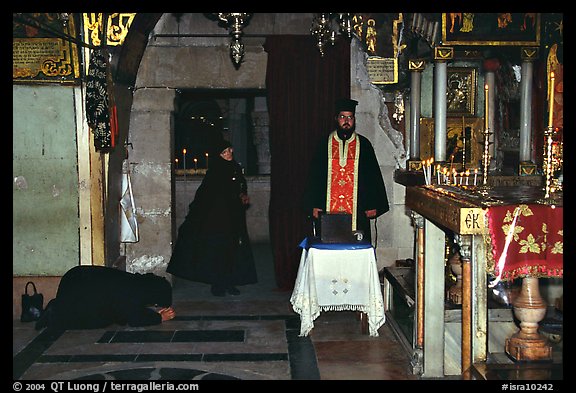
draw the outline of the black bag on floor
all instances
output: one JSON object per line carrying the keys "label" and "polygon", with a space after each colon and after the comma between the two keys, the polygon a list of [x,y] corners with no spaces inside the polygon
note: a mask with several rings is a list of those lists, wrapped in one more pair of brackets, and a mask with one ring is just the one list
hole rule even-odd
{"label": "black bag on floor", "polygon": [[[41,316],[43,311],[43,305],[44,299],[42,294],[37,292],[35,285],[31,280],[26,285],[24,294],[22,294],[22,311],[20,319],[21,322],[29,322],[38,320]],[[28,294],[28,285],[32,285],[33,290],[33,294]]]}

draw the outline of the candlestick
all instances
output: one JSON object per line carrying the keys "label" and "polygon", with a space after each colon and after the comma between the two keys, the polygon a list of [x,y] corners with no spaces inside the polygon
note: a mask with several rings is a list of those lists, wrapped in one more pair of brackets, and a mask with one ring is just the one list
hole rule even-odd
{"label": "candlestick", "polygon": [[185,147],[183,150],[183,169],[186,170],[186,153],[187,151]]}
{"label": "candlestick", "polygon": [[549,110],[548,127],[551,128],[553,127],[553,116],[554,96],[554,89],[555,79],[554,72],[551,72],[549,87],[550,91],[549,98]]}
{"label": "candlestick", "polygon": [[488,84],[485,84],[485,129],[488,130],[489,128],[489,91]]}

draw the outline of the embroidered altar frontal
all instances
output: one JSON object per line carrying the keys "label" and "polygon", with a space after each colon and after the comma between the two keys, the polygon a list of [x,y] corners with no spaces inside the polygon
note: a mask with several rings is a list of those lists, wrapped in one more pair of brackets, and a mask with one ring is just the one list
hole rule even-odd
{"label": "embroidered altar frontal", "polygon": [[557,195],[552,203],[541,203],[545,191],[540,187],[525,186],[509,187],[491,187],[483,194],[474,187],[457,187],[445,185],[409,186],[406,193],[406,205],[411,209],[446,228],[462,235],[483,235],[487,244],[486,257],[487,272],[502,280],[512,280],[519,277],[563,277],[563,195]]}

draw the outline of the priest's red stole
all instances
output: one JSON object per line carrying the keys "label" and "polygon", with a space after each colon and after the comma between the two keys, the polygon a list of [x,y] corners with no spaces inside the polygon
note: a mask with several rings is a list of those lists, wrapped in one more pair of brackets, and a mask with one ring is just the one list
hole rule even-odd
{"label": "priest's red stole", "polygon": [[360,144],[355,132],[348,140],[344,141],[337,137],[337,132],[333,131],[330,136],[330,143],[328,143],[328,176],[327,189],[326,212],[346,212],[352,214],[352,231],[356,230],[356,216],[358,181],[358,160],[360,152]]}

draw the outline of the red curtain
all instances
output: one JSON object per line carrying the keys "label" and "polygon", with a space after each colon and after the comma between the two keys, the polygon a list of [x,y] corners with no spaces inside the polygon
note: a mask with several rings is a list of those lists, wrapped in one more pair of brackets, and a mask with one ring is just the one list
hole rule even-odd
{"label": "red curtain", "polygon": [[318,142],[334,129],[334,100],[341,97],[350,98],[350,44],[345,40],[340,40],[333,46],[328,48],[322,58],[313,36],[276,35],[267,38],[264,48],[268,54],[266,82],[268,97],[271,163],[271,190],[269,214],[271,244],[274,258],[276,282],[280,290],[289,290],[293,289],[298,270],[301,252],[298,244],[311,233],[311,224],[301,206],[302,195],[312,155]]}

